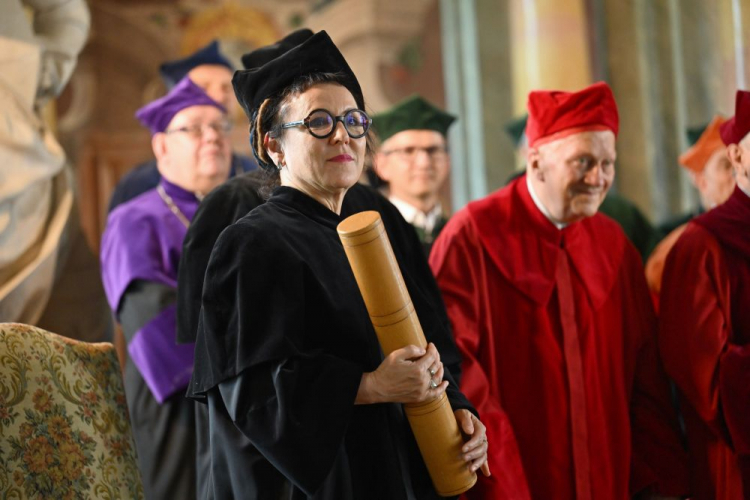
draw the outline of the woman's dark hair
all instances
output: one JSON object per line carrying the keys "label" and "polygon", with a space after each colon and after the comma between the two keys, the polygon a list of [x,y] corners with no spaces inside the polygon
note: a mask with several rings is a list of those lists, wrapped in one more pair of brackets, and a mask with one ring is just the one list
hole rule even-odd
{"label": "woman's dark hair", "polygon": [[[265,198],[269,197],[272,190],[279,185],[279,170],[265,148],[263,139],[266,133],[276,136],[281,135],[282,109],[289,98],[296,96],[306,91],[315,85],[323,83],[337,83],[350,90],[359,109],[365,110],[364,97],[358,92],[352,92],[352,89],[346,86],[346,76],[342,73],[311,73],[300,77],[278,94],[264,100],[258,109],[253,112],[250,127],[250,144],[254,155],[260,166],[269,175],[259,193]],[[370,155],[373,149],[369,133],[366,137],[366,153]]]}

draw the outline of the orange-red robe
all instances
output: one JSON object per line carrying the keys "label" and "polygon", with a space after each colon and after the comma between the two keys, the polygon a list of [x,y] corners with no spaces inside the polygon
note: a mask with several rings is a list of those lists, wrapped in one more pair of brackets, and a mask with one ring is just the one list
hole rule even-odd
{"label": "orange-red robe", "polygon": [[[678,387],[688,440],[694,498],[698,500],[716,499],[737,500],[750,499],[750,198],[737,188],[727,202],[691,222],[670,253],[665,266],[661,296],[661,309],[659,345],[666,369]],[[743,493],[743,466],[745,484]]]}
{"label": "orange-red robe", "polygon": [[668,234],[655,248],[647,260],[645,267],[645,274],[647,283],[658,315],[659,309],[659,297],[661,289],[664,267],[668,255],[671,250],[686,228],[688,223],[679,226]]}
{"label": "orange-red robe", "polygon": [[675,416],[669,401],[668,383],[658,360],[656,341],[656,321],[643,274],[640,256],[615,222],[600,214],[559,230],[547,220],[531,200],[524,176],[497,192],[471,204],[453,216],[433,247],[430,262],[444,297],[459,348],[464,358],[461,388],[478,409],[488,431],[491,478],[482,477],[466,497],[487,499],[626,500],[633,493],[650,488],[662,494],[687,494],[685,455],[679,442]]}

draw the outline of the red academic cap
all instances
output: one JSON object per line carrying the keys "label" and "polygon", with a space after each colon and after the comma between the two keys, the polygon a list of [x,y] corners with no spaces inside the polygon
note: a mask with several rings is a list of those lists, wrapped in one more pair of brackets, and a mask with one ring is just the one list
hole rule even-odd
{"label": "red academic cap", "polygon": [[603,82],[598,82],[577,92],[551,91],[534,91],[530,92],[527,104],[529,115],[526,131],[529,147],[537,146],[572,134],[587,131],[610,130],[617,136],[619,129],[619,120],[616,102],[609,86]]}
{"label": "red academic cap", "polygon": [[736,96],[735,116],[730,119],[722,125],[720,129],[721,137],[725,145],[738,144],[750,131],[750,92],[746,91],[738,90]]}
{"label": "red academic cap", "polygon": [[721,138],[719,130],[721,125],[726,122],[726,118],[716,115],[706,128],[694,145],[692,146],[678,158],[679,163],[686,168],[696,173],[702,172],[706,164],[711,157],[717,150],[726,148]]}

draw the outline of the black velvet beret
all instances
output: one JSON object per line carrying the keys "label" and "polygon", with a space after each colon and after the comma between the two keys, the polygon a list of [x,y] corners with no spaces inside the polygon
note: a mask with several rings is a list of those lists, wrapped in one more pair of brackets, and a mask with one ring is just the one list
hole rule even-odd
{"label": "black velvet beret", "polygon": [[[261,66],[236,71],[232,81],[235,94],[250,121],[253,122],[253,113],[258,109],[265,99],[280,95],[283,91],[301,77],[316,73],[337,73],[342,75],[339,82],[350,91],[359,107],[365,107],[362,91],[357,79],[343,56],[324,30],[306,38],[302,43],[295,45],[291,43],[297,39],[304,39],[308,30],[300,30],[271,46],[264,47],[243,56],[243,64],[261,63]],[[278,52],[276,57],[268,59]]]}
{"label": "black velvet beret", "polygon": [[257,68],[264,65],[305,41],[315,34],[310,30],[305,28],[293,32],[274,44],[262,47],[243,55],[241,59],[244,68],[247,69]]}

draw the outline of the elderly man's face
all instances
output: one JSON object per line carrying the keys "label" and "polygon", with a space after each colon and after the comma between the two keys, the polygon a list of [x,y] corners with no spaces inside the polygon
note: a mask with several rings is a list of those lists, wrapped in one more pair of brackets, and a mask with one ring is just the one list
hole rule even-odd
{"label": "elderly man's face", "polygon": [[703,171],[695,175],[695,185],[699,191],[703,207],[707,210],[723,203],[731,196],[735,186],[735,181],[731,163],[727,156],[725,148],[721,148],[713,153],[707,162]]}
{"label": "elderly man's face", "polygon": [[529,150],[527,169],[536,194],[555,220],[564,223],[572,223],[595,214],[607,193],[614,179],[616,154],[614,134],[610,131],[588,131],[571,135]]}
{"label": "elderly man's face", "polygon": [[228,178],[231,161],[231,152],[226,130],[226,115],[212,105],[186,107],[174,116],[165,133],[154,134],[152,143],[159,171],[167,180],[189,191],[205,194]]}
{"label": "elderly man's face", "polygon": [[430,130],[405,130],[394,135],[386,140],[382,145],[376,159],[376,171],[381,178],[389,183],[391,195],[404,201],[413,203],[415,199],[436,198],[440,189],[446,180],[450,169],[450,162],[445,139],[439,132]]}
{"label": "elderly man's face", "polygon": [[226,66],[205,64],[194,67],[188,74],[189,78],[199,87],[203,89],[209,97],[220,104],[225,107],[230,114],[236,100],[234,94],[232,84],[232,79],[233,73]]}

